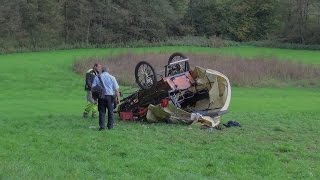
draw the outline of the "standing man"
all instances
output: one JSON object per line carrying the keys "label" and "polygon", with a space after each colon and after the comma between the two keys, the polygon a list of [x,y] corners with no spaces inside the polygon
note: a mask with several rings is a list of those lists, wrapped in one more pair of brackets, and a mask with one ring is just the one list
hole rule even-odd
{"label": "standing man", "polygon": [[92,93],[92,84],[94,80],[94,78],[98,75],[101,68],[101,65],[97,64],[94,64],[93,68],[88,70],[86,73],[85,82],[85,90],[87,93],[87,104],[83,113],[83,117],[87,119],[90,112],[91,110],[92,114],[93,119],[94,118],[96,117],[97,107],[97,97],[96,95]]}
{"label": "standing man", "polygon": [[98,103],[99,119],[99,127],[100,125],[99,131],[104,130],[105,128],[105,121],[106,109],[108,109],[108,121],[107,126],[108,130],[113,128],[114,120],[113,114],[114,106],[114,102],[116,102],[116,104],[120,104],[120,99],[119,86],[114,76],[113,76],[108,73],[108,69],[106,66],[102,68],[102,72],[103,73],[98,76],[96,76],[93,82],[92,87],[94,88],[98,86],[102,89],[103,89],[102,94],[99,95]]}

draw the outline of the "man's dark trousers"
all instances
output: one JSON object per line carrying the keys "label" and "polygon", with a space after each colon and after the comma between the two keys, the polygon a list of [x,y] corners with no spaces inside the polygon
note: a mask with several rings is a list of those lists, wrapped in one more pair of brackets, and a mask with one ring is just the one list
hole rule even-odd
{"label": "man's dark trousers", "polygon": [[106,95],[105,98],[99,98],[98,101],[99,120],[99,124],[100,128],[104,129],[105,127],[105,121],[106,109],[108,109],[108,121],[107,125],[108,129],[112,129],[113,127],[114,119],[113,115],[114,105],[114,96],[112,95]]}

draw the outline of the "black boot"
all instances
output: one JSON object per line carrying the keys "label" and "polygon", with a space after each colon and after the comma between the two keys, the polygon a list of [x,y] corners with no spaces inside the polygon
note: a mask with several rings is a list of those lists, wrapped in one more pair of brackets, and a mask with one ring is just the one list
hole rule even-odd
{"label": "black boot", "polygon": [[83,112],[83,118],[88,118],[88,114],[90,113],[86,112]]}

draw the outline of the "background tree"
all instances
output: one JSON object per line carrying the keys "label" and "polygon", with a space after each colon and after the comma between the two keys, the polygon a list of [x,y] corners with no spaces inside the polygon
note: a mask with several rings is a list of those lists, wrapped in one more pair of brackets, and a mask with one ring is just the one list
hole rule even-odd
{"label": "background tree", "polygon": [[278,10],[280,26],[279,30],[277,33],[277,37],[279,37],[282,41],[289,42],[308,44],[320,43],[320,28],[319,24],[320,20],[320,1],[316,0],[281,0]]}
{"label": "background tree", "polygon": [[236,0],[133,0],[129,1],[125,0],[1,0],[0,7],[0,48],[17,48],[24,47],[28,48],[49,47],[54,47],[64,44],[103,44],[142,40],[151,42],[158,41],[171,37],[190,35],[197,36],[216,36],[237,41],[245,41],[270,39],[276,41],[306,44],[320,44],[320,0]]}
{"label": "background tree", "polygon": [[9,46],[22,46],[25,44],[21,41],[20,40],[23,35],[24,35],[24,31],[21,27],[22,21],[21,16],[19,13],[19,1],[17,0],[3,0],[3,1],[0,5],[0,43],[1,45],[6,44]]}

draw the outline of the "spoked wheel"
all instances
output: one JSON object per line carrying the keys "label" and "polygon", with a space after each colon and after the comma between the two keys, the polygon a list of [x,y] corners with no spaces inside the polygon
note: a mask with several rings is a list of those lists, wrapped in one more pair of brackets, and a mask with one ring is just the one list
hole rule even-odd
{"label": "spoked wheel", "polygon": [[144,61],[142,61],[138,63],[135,68],[135,76],[136,82],[139,86],[140,88],[144,89],[148,89],[152,87],[156,84],[157,80],[156,74],[154,68],[148,63]]}
{"label": "spoked wheel", "polygon": [[190,70],[190,66],[188,61],[182,62],[176,64],[172,64],[170,67],[171,62],[172,63],[177,62],[181,60],[187,59],[187,58],[184,54],[177,52],[175,53],[173,53],[169,58],[168,62],[168,66],[170,66],[169,71],[169,75],[173,75],[178,73],[181,72],[185,72]]}

